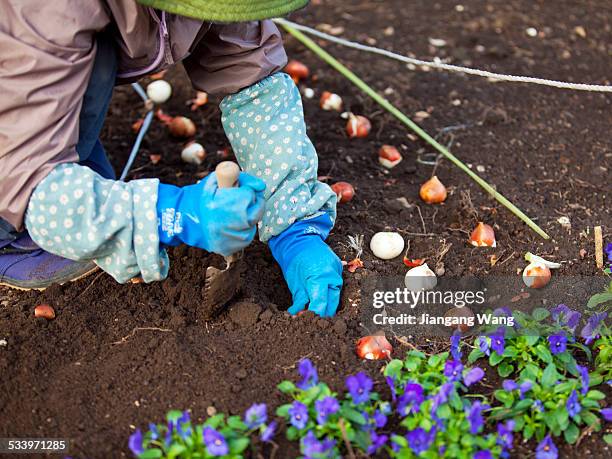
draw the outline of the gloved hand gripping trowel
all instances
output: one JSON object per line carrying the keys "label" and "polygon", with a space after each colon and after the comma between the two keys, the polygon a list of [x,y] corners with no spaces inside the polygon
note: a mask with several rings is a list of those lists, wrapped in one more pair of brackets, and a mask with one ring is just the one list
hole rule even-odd
{"label": "gloved hand gripping trowel", "polygon": [[[241,261],[243,256],[243,251],[224,257],[226,265],[223,270],[213,266],[208,267],[205,275],[204,298],[202,312],[202,316],[206,321],[212,317],[235,296],[240,287],[243,268]],[[240,171],[239,167],[236,163],[229,161],[225,161],[218,164],[215,171],[218,183],[218,188],[231,188],[237,185],[238,178]]]}

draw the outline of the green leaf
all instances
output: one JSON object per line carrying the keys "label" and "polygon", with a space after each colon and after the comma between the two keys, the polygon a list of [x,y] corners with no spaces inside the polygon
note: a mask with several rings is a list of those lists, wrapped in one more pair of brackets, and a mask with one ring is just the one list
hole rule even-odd
{"label": "green leaf", "polygon": [[559,376],[555,365],[551,363],[546,368],[543,373],[542,378],[542,385],[547,388],[549,388],[556,384],[559,378]]}
{"label": "green leaf", "polygon": [[475,347],[470,353],[468,357],[468,363],[472,364],[473,363],[484,356],[485,355],[480,349],[476,348]]}
{"label": "green leaf", "polygon": [[181,444],[175,443],[170,447],[170,448],[167,454],[168,459],[172,459],[178,456],[187,450],[185,446]]}
{"label": "green leaf", "polygon": [[609,445],[612,445],[612,434],[607,434],[603,436],[604,441]]}
{"label": "green leaf", "polygon": [[559,425],[561,429],[566,429],[569,421],[567,411],[565,407],[563,407],[556,410],[555,409],[554,415],[558,425]]}
{"label": "green leaf", "polygon": [[498,372],[501,377],[508,377],[514,370],[514,366],[507,362],[503,362],[499,365],[498,370]]}
{"label": "green leaf", "polygon": [[280,417],[287,418],[288,416],[288,412],[292,405],[290,404],[286,404],[279,406],[276,410],[276,415]]}
{"label": "green leaf", "polygon": [[158,449],[149,449],[138,455],[138,459],[157,459],[162,457],[162,451]]}
{"label": "green leaf", "polygon": [[543,321],[544,320],[550,316],[550,312],[547,310],[543,308],[537,308],[533,310],[532,315],[533,319],[539,322]]}
{"label": "green leaf", "polygon": [[572,422],[570,422],[569,426],[565,429],[563,433],[565,439],[567,443],[572,444],[576,442],[578,438],[579,434],[579,430],[577,426]]}
{"label": "green leaf", "polygon": [[549,348],[542,344],[538,344],[535,349],[536,351],[536,355],[542,360],[547,363],[551,363],[553,360],[553,358]]}
{"label": "green leaf", "polygon": [[594,426],[600,424],[600,419],[593,413],[589,411],[583,410],[581,413],[582,420],[584,421],[587,426]]}
{"label": "green leaf", "polygon": [[278,384],[277,388],[283,393],[288,393],[293,392],[296,388],[295,384],[293,382],[285,380]]}
{"label": "green leaf", "polygon": [[289,441],[294,441],[298,439],[299,437],[299,431],[294,427],[292,426],[287,429],[287,431],[286,436]]}
{"label": "green leaf", "polygon": [[223,420],[224,416],[221,412],[207,419],[205,422],[206,425],[216,429],[221,423]]}
{"label": "green leaf", "polygon": [[392,359],[386,366],[384,370],[384,375],[387,376],[396,377],[401,374],[401,370],[403,366],[403,362],[402,361],[397,359]]}
{"label": "green leaf", "polygon": [[440,406],[437,411],[437,416],[442,419],[446,419],[450,417],[452,413],[450,408],[448,405],[444,404],[445,405]]}
{"label": "green leaf", "polygon": [[528,346],[533,346],[537,343],[540,338],[540,336],[533,334],[525,336],[525,341]]}
{"label": "green leaf", "polygon": [[605,394],[602,392],[598,390],[590,390],[586,395],[587,398],[593,400],[602,400],[606,398]]}
{"label": "green leaf", "polygon": [[603,377],[601,374],[597,373],[590,373],[589,376],[589,387],[597,386],[603,382]]}
{"label": "green leaf", "polygon": [[247,426],[245,424],[241,419],[239,416],[232,416],[227,419],[227,423],[230,428],[241,431],[247,430]]}
{"label": "green leaf", "polygon": [[592,296],[589,300],[587,304],[588,309],[589,308],[593,308],[601,304],[605,303],[609,301],[612,301],[612,292],[602,292],[604,293],[599,293]]}
{"label": "green leaf", "polygon": [[527,399],[520,400],[514,407],[514,411],[519,412],[531,407],[534,402],[532,399],[527,398]]}
{"label": "green leaf", "polygon": [[177,410],[172,410],[168,412],[166,416],[168,422],[174,422],[181,418],[183,414],[181,411]]}
{"label": "green leaf", "polygon": [[402,447],[408,447],[408,443],[406,438],[402,436],[396,435],[394,435],[391,437],[391,441]]}
{"label": "green leaf", "polygon": [[489,363],[491,366],[495,366],[499,364],[504,358],[504,356],[501,356],[495,352],[492,352],[489,358]]}
{"label": "green leaf", "polygon": [[239,437],[241,438],[232,439],[228,441],[228,445],[232,454],[239,454],[243,452],[249,445],[250,444],[250,440],[248,438],[244,437]]}
{"label": "green leaf", "polygon": [[347,406],[346,406],[341,409],[340,414],[348,420],[358,424],[362,425],[366,424],[366,420],[362,414],[356,410]]}

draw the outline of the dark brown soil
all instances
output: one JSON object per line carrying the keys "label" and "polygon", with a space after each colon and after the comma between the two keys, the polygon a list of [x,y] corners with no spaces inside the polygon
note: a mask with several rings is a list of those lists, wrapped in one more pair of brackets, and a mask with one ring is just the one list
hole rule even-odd
{"label": "dark brown soil", "polygon": [[[346,374],[363,369],[375,375],[381,364],[359,361],[352,350],[356,339],[367,331],[360,326],[360,284],[366,275],[400,275],[406,271],[400,259],[389,262],[375,260],[367,248],[364,254],[365,269],[346,276],[339,316],[327,321],[309,315],[292,318],[285,311],[291,299],[280,272],[264,244],[254,243],[246,252],[247,271],[239,298],[217,319],[204,323],[198,318],[204,269],[211,261],[206,252],[182,247],[172,250],[170,278],[162,283],[118,285],[107,274],[94,275],[70,285],[52,288],[43,293],[19,293],[0,290],[0,337],[9,343],[0,349],[0,437],[69,437],[72,455],[81,458],[128,457],[127,439],[133,428],[162,418],[168,409],[188,409],[201,420],[211,408],[238,414],[255,401],[278,404],[284,401],[274,384],[296,375],[295,365],[302,357],[310,357],[333,388],[340,389]],[[418,198],[419,185],[432,175],[432,167],[417,163],[418,156],[433,151],[317,58],[289,38],[288,53],[308,64],[315,76],[305,83],[319,94],[325,89],[342,94],[349,110],[370,117],[374,128],[368,139],[347,140],[343,121],[334,113],[320,111],[316,97],[305,101],[307,125],[320,157],[320,175],[353,183],[357,192],[354,200],[339,207],[339,219],[329,243],[345,261],[355,256],[346,246],[347,235],[371,235],[386,228],[403,232],[411,242],[410,257],[436,260],[445,244],[453,246],[443,259],[447,275],[516,274],[524,265],[522,255],[529,250],[565,264],[555,275],[596,275],[591,227],[612,222],[611,176],[612,158],[610,96],[503,83],[435,71],[410,71],[402,64],[328,45],[328,49],[409,115],[424,110],[431,114],[420,125],[447,145],[452,140],[452,151],[487,179],[542,226],[553,239],[542,240],[447,161],[441,161],[435,172],[451,191],[447,202],[440,206],[425,206]],[[554,79],[609,84],[611,44],[610,7],[604,1],[465,1],[463,13],[450,1],[380,1],[316,2],[295,18],[309,25],[328,23],[345,27],[344,36],[424,58],[449,58],[451,62],[508,73],[534,75]],[[131,177],[157,177],[175,184],[190,184],[217,163],[216,151],[226,146],[215,99],[193,114],[184,102],[195,94],[179,68],[168,75],[176,91],[165,111],[192,116],[199,126],[198,137],[210,154],[202,167],[184,165],[179,158],[180,146],[158,122],[148,135]],[[122,167],[134,136],[130,126],[141,114],[139,99],[128,86],[117,89],[102,139],[118,171]],[[466,244],[468,234],[480,219],[495,226],[498,249],[480,250]],[[609,451],[598,435],[584,437],[579,447],[560,447],[564,457],[609,457]],[[394,144],[403,149],[404,161],[390,172],[377,165],[377,151],[381,144]],[[50,322],[33,318],[33,306],[46,301],[56,309],[57,318]],[[296,449],[283,441],[277,457],[296,457]],[[432,48],[429,37],[446,39],[446,47]],[[556,220],[563,215],[571,219],[571,229],[564,229]],[[149,153],[163,153],[162,163],[151,165]],[[524,31],[533,26],[542,34],[531,38]],[[525,457],[529,450],[518,446],[517,457]],[[586,38],[576,34],[576,26],[584,27]],[[413,206],[397,205],[401,196]],[[441,129],[453,126],[452,138]],[[394,340],[399,356],[405,348]],[[491,255],[501,260],[491,268]],[[428,350],[434,342],[418,343]]]}

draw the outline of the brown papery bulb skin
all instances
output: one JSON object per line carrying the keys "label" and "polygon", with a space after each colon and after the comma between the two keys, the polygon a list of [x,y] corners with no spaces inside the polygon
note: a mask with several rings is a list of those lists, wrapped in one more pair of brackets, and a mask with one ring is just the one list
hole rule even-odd
{"label": "brown papery bulb skin", "polygon": [[478,247],[496,247],[496,243],[495,234],[493,228],[489,225],[479,222],[476,228],[472,232],[470,237],[470,241],[471,245]]}
{"label": "brown papery bulb skin", "polygon": [[51,320],[55,318],[55,313],[54,308],[47,304],[42,304],[35,307],[34,314],[36,318],[43,318],[49,320]]}
{"label": "brown papery bulb skin", "polygon": [[367,336],[359,339],[356,346],[356,352],[359,358],[369,360],[377,360],[391,358],[391,354],[393,350],[392,346],[386,338],[385,336],[375,336]]}
{"label": "brown papery bulb skin", "polygon": [[441,203],[445,201],[447,197],[447,189],[437,177],[438,176],[433,176],[421,186],[420,191],[420,196],[422,200],[426,203],[431,204],[437,204]]}
{"label": "brown papery bulb skin", "polygon": [[294,81],[297,84],[299,81],[308,77],[310,73],[308,67],[300,61],[295,60],[291,60],[287,65],[284,70]]}
{"label": "brown papery bulb skin", "polygon": [[550,282],[551,278],[551,271],[546,265],[538,263],[530,263],[524,270],[522,275],[524,283],[528,287],[536,289],[542,288],[546,286]]}
{"label": "brown papery bulb skin", "polygon": [[192,120],[186,117],[182,116],[176,116],[169,122],[168,127],[170,132],[172,136],[182,138],[188,138],[194,136],[196,132],[196,127]]}
{"label": "brown papery bulb skin", "polygon": [[338,182],[330,186],[334,192],[338,197],[338,202],[343,203],[348,202],[353,199],[355,192],[353,187],[350,183],[346,182]]}
{"label": "brown papery bulb skin", "polygon": [[366,137],[369,133],[371,129],[371,124],[369,120],[365,117],[360,115],[354,115],[350,114],[346,127],[346,131],[350,139],[351,138],[361,138]]}

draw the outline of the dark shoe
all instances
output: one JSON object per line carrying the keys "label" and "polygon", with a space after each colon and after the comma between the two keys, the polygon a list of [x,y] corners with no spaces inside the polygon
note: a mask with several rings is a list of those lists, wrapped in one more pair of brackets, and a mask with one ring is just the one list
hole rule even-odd
{"label": "dark shoe", "polygon": [[53,284],[62,284],[82,278],[96,271],[98,267],[92,262],[77,262],[57,256],[43,250],[33,242],[29,235],[25,235],[12,242],[0,241],[0,284],[13,288],[24,290],[36,289],[43,290]]}

